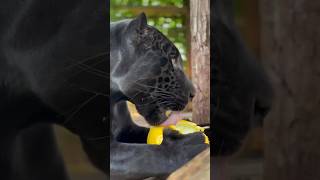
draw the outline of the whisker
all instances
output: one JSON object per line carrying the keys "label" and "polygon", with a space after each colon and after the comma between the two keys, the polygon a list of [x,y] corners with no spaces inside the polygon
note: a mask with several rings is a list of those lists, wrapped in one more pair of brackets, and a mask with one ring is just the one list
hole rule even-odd
{"label": "whisker", "polygon": [[71,64],[71,65],[65,67],[65,69],[68,69],[78,65],[78,64],[82,64],[93,59],[99,58],[100,57],[105,56],[109,53],[107,52],[101,52],[103,53],[99,53],[95,55],[88,57],[84,59],[82,59],[78,61],[77,60],[75,64]]}
{"label": "whisker", "polygon": [[134,89],[138,91],[137,93],[133,95],[133,97],[131,99],[137,98],[135,97],[137,96],[141,93],[145,93],[145,91],[138,89]]}
{"label": "whisker", "polygon": [[171,92],[165,91],[167,89],[161,88],[159,88],[154,86],[150,86],[148,85],[135,82],[132,82],[143,87],[148,87],[153,88],[159,91],[154,91],[156,92],[161,92],[174,95],[176,96],[176,94]]}
{"label": "whisker", "polygon": [[78,88],[81,90],[92,93],[97,95],[101,95],[107,97],[109,97],[109,95],[105,93],[101,92],[98,92],[91,90],[81,87],[82,88]]}
{"label": "whisker", "polygon": [[145,87],[157,89],[164,90],[163,88],[159,88],[155,86],[151,86],[149,85],[136,82],[131,82],[137,85],[139,85],[143,87]]}
{"label": "whisker", "polygon": [[106,75],[109,75],[105,72],[93,67],[83,64],[79,64],[78,66],[86,67],[87,69],[91,69],[91,70],[101,74],[104,75],[108,76]]}
{"label": "whisker", "polygon": [[109,80],[108,77],[108,75],[102,75],[91,70],[88,70],[88,68],[82,67],[80,67],[81,69],[85,71],[95,75],[103,78]]}
{"label": "whisker", "polygon": [[86,140],[89,141],[93,141],[104,140],[108,138],[109,137],[111,136],[102,136],[101,137],[97,137],[89,138],[91,137],[87,138],[89,137],[82,137]]}
{"label": "whisker", "polygon": [[90,97],[85,101],[83,103],[79,104],[75,111],[69,115],[63,123],[64,124],[68,123],[72,118],[73,116],[77,114],[80,110],[92,100],[98,96],[96,93],[95,95],[94,95]]}
{"label": "whisker", "polygon": [[174,93],[172,93],[161,91],[156,91],[153,93],[155,93],[162,96],[169,96],[176,97],[178,96]]}
{"label": "whisker", "polygon": [[[70,75],[66,78],[67,79],[63,81],[66,82],[68,82],[71,77],[74,77],[80,74],[80,73],[86,71],[84,69],[80,69],[80,70]],[[106,60],[101,60],[97,62],[92,65],[94,66]],[[58,73],[57,76],[59,75]]]}
{"label": "whisker", "polygon": [[139,105],[135,104],[137,107],[142,107],[147,106],[151,104],[156,103],[156,101],[154,101],[144,104],[137,104]]}
{"label": "whisker", "polygon": [[[145,106],[151,104],[151,103],[155,103],[159,106],[166,107],[170,107],[185,106],[185,99],[184,99],[177,94],[173,92],[168,91],[167,92],[165,88],[161,88],[154,86],[152,86],[139,82],[141,80],[137,80],[137,81],[131,83],[137,85],[136,90],[138,91],[134,96],[132,99],[136,98],[139,95],[146,92],[146,89],[151,88],[155,89],[150,93],[152,97],[148,96],[147,98],[153,98],[155,100],[144,104],[136,105],[139,107]],[[150,78],[146,78],[144,79],[148,79]]]}

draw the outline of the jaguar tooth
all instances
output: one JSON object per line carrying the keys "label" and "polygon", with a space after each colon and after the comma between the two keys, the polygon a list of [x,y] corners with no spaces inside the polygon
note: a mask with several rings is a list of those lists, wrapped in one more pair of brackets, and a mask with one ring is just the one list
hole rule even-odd
{"label": "jaguar tooth", "polygon": [[165,113],[168,118],[172,112],[171,110],[167,110]]}

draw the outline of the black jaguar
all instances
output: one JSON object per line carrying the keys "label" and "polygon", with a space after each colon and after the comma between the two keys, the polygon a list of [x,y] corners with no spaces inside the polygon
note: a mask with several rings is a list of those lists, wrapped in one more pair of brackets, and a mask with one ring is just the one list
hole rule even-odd
{"label": "black jaguar", "polygon": [[[203,136],[199,133],[183,136],[179,135],[173,131],[167,131],[164,136],[165,142],[160,146],[146,145],[148,128],[139,127],[133,123],[126,105],[126,101],[130,101],[135,104],[139,113],[144,116],[146,120],[150,125],[168,124],[174,124],[179,118],[179,111],[183,110],[187,103],[194,95],[194,88],[183,72],[181,55],[176,47],[163,34],[153,27],[148,25],[146,15],[143,13],[134,19],[111,23],[110,30],[110,67],[111,87],[110,91],[111,109],[110,108],[111,116],[110,163],[111,179],[139,179],[152,176],[165,176],[185,163],[206,148]],[[166,116],[166,111],[172,111],[170,115]]]}

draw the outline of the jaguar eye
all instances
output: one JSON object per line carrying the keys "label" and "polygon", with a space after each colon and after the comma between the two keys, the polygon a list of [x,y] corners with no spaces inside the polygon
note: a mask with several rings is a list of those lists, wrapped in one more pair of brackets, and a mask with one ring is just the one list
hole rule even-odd
{"label": "jaguar eye", "polygon": [[160,66],[163,66],[167,64],[167,59],[165,58],[161,58],[160,61]]}

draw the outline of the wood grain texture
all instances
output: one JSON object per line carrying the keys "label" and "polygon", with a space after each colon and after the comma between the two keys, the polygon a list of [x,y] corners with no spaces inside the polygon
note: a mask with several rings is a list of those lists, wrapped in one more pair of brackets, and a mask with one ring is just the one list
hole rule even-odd
{"label": "wood grain texture", "polygon": [[193,100],[193,121],[199,124],[206,124],[210,122],[210,4],[209,0],[190,0],[190,11],[191,43],[191,58],[192,74],[192,78],[196,91],[196,95]]}
{"label": "wood grain texture", "polygon": [[190,161],[185,165],[170,175],[168,179],[166,180],[210,180],[210,152],[209,148],[208,148],[193,159]]}
{"label": "wood grain texture", "polygon": [[275,100],[272,112],[265,121],[265,179],[280,180],[299,180],[303,179],[314,180],[320,180],[320,173],[319,169],[320,165],[320,133],[319,129],[320,125],[320,84],[320,25],[319,21],[320,15],[320,1],[297,0],[261,0],[260,6],[261,12],[261,22],[262,28],[261,45],[263,62],[268,69],[269,74],[272,79],[275,91]]}

